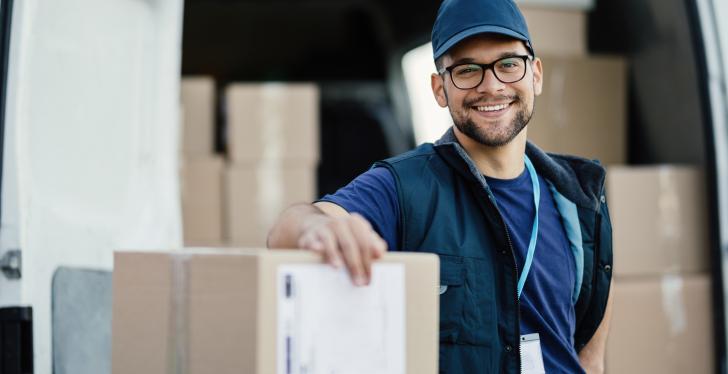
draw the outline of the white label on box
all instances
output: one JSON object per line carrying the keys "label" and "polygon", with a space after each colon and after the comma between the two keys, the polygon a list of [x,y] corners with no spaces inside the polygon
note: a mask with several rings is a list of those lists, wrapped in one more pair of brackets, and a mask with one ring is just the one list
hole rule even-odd
{"label": "white label on box", "polygon": [[327,265],[281,265],[278,270],[277,374],[371,374],[404,374],[406,359],[405,334],[406,330],[405,309],[405,270],[403,264],[374,264],[372,268],[372,280],[370,286],[354,287],[346,270],[335,270]]}

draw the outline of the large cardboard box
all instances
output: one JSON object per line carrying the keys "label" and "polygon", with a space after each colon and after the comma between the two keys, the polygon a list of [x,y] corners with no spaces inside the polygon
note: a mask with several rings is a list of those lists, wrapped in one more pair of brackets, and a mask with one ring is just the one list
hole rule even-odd
{"label": "large cardboard box", "polygon": [[608,168],[606,187],[613,229],[614,271],[615,276],[654,275],[673,273],[694,273],[707,272],[709,268],[709,253],[706,193],[703,173],[695,167],[662,165],[633,167],[623,166],[613,166]]}
{"label": "large cardboard box", "polygon": [[268,232],[281,212],[289,206],[295,203],[311,203],[316,197],[316,167],[312,164],[270,164],[263,163],[253,166],[231,166],[225,172],[225,237],[230,244],[237,246],[265,246]]}
{"label": "large cardboard box", "polygon": [[225,101],[227,117],[228,155],[232,163],[249,164],[264,160],[278,160],[315,163],[319,158],[319,90],[315,84],[302,84],[266,83],[259,84],[247,83],[230,84],[225,90]]}
{"label": "large cardboard box", "polygon": [[208,157],[214,154],[215,114],[215,81],[210,77],[197,76],[193,77],[184,77],[181,81],[182,121],[181,146],[183,155],[187,157]]}
{"label": "large cardboard box", "polygon": [[579,9],[562,9],[533,5],[519,5],[528,25],[534,49],[537,55],[564,56],[583,56],[587,55],[587,14]]}
{"label": "large cardboard box", "polygon": [[223,188],[222,184],[224,161],[220,156],[212,157],[189,159],[185,161],[181,170],[181,190],[183,219],[184,241],[186,245],[205,245],[220,246],[223,242]]}
{"label": "large cardboard box", "polygon": [[528,126],[528,137],[546,151],[558,153],[572,154],[593,159],[598,159],[605,164],[623,164],[626,160],[626,104],[627,100],[626,79],[626,64],[623,59],[614,57],[578,57],[562,58],[542,56],[544,71],[543,93],[536,98],[534,115]]}
{"label": "large cardboard box", "polygon": [[[393,349],[383,335],[398,329],[407,374],[436,374],[438,360],[439,262],[435,254],[388,254],[374,266],[379,269],[389,266],[390,276],[384,284],[376,271],[370,289],[353,287],[345,272],[321,264],[317,254],[305,251],[240,250],[198,250],[167,252],[119,252],[115,254],[112,340],[112,365],[114,374],[151,374],[181,372],[192,374],[225,373],[267,374],[284,373],[286,358],[295,363],[312,356],[289,354],[305,343],[301,339],[306,336],[323,345],[338,347],[340,358],[348,357],[360,364],[363,359],[374,364],[382,358],[379,354],[369,355],[383,347]],[[327,298],[330,287],[321,287],[321,292],[305,294],[301,282],[332,278],[347,295],[343,300]],[[338,307],[322,310],[321,320],[301,315],[296,308],[311,301],[325,305],[341,305],[344,310],[359,306],[362,311],[337,316]],[[317,324],[337,329],[321,333],[334,334],[332,339],[321,341],[314,335],[303,335],[302,330]],[[381,298],[376,291],[399,286],[401,300]],[[289,278],[292,271],[315,272],[315,277]],[[371,317],[385,310],[396,318],[377,320]],[[298,295],[297,304],[289,304],[289,294]],[[364,341],[380,341],[374,346],[362,346]],[[299,327],[298,317],[311,324]],[[329,355],[322,358],[328,361],[336,358]],[[390,296],[398,293],[381,292]],[[310,374],[324,371],[310,370]]]}
{"label": "large cardboard box", "polygon": [[615,282],[613,293],[613,316],[606,354],[606,371],[611,374],[650,373],[674,374],[691,373],[713,373],[714,363],[711,295],[710,290],[710,280],[708,275],[697,275],[693,276],[673,276],[633,279]]}

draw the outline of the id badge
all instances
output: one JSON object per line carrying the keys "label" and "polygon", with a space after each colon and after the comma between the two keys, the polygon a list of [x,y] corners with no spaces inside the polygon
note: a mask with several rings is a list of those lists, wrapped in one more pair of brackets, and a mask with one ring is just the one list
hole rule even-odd
{"label": "id badge", "polygon": [[545,372],[539,335],[538,333],[532,333],[534,334],[522,335],[521,338],[520,343],[522,374],[545,374]]}

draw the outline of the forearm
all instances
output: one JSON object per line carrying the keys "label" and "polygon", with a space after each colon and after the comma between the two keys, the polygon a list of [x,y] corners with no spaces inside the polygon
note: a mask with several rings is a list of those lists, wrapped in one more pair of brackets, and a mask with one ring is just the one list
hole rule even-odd
{"label": "forearm", "polygon": [[326,215],[322,210],[311,204],[296,204],[283,211],[274,225],[268,233],[267,246],[272,249],[290,248],[299,248],[298,240],[307,225],[314,221],[325,219]]}
{"label": "forearm", "polygon": [[596,332],[587,344],[579,353],[579,359],[582,366],[585,370],[587,374],[600,374],[605,372],[605,356],[606,346],[611,318],[612,302],[611,288],[604,316]]}

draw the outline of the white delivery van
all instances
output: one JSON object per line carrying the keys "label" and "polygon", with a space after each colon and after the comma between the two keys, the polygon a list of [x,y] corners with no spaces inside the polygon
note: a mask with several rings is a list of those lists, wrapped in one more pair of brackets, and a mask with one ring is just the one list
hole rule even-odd
{"label": "white delivery van", "polygon": [[[404,151],[422,140],[432,140],[420,114],[424,109],[405,66],[416,49],[427,42],[439,1],[331,0],[118,0],[96,1],[0,0],[0,181],[0,372],[7,374],[110,373],[111,289],[112,252],[116,249],[177,248],[182,245],[179,174],[179,89],[181,75],[214,76],[220,93],[230,81],[315,81],[321,88],[321,162],[318,169],[318,193],[330,193],[381,158]],[[554,53],[616,54],[627,61],[625,163],[630,165],[683,164],[699,166],[705,173],[712,292],[714,369],[722,374],[727,372],[728,310],[725,305],[728,282],[728,2],[721,0],[522,0],[518,3],[536,12],[578,12],[575,26],[584,30],[568,43],[541,43]],[[217,151],[225,151],[224,108],[220,108]],[[564,24],[546,24],[541,30],[557,31]]]}

